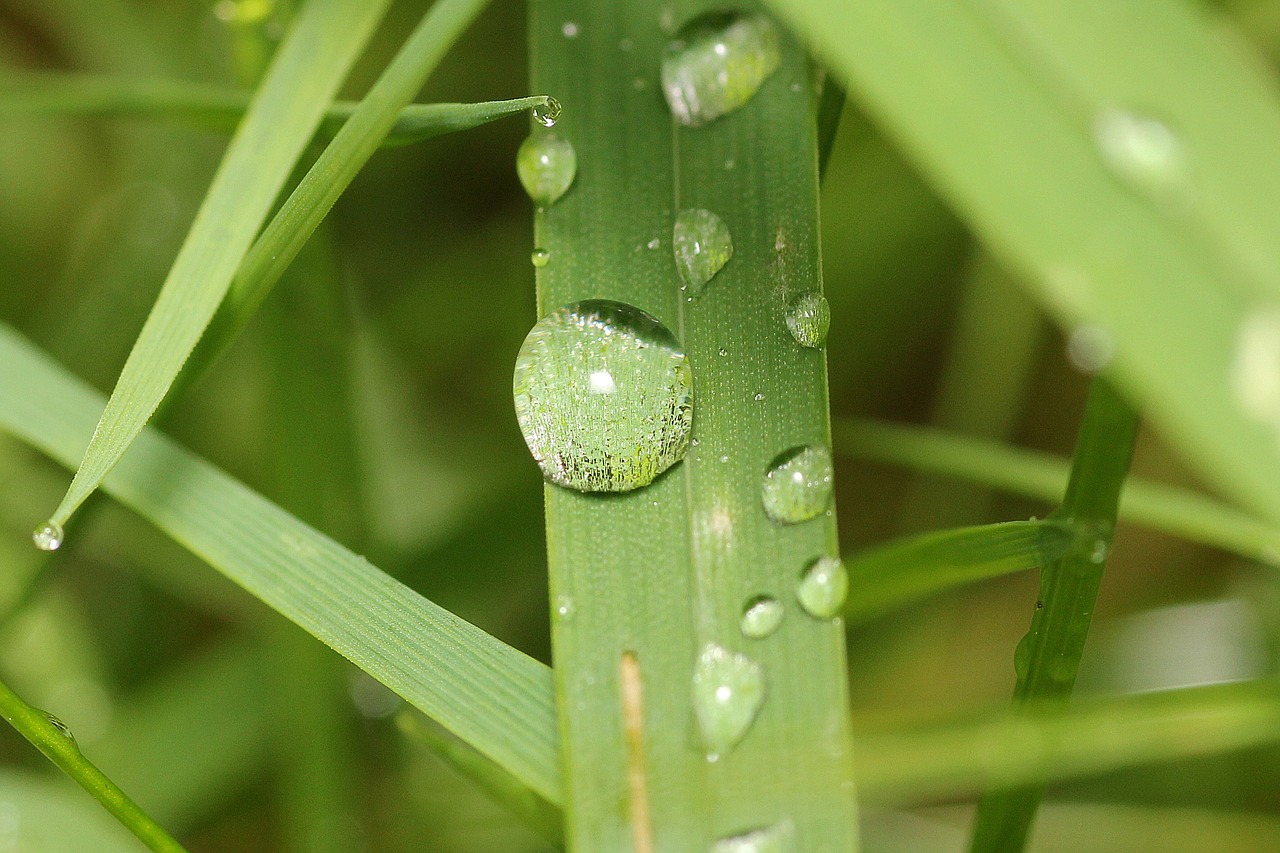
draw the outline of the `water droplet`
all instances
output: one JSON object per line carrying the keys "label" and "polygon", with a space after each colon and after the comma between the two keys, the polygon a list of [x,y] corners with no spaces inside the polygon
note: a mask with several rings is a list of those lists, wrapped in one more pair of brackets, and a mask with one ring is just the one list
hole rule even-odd
{"label": "water droplet", "polygon": [[537,268],[542,268],[546,266],[550,259],[550,254],[546,249],[537,248],[532,251],[530,256],[532,265]]}
{"label": "water droplet", "polygon": [[568,141],[552,133],[538,132],[528,137],[520,147],[517,154],[517,172],[521,183],[532,200],[540,207],[549,206],[559,199],[570,187],[576,174],[576,152]]}
{"label": "water droplet", "polygon": [[555,613],[558,618],[566,622],[571,620],[576,612],[576,606],[571,596],[565,595],[560,595],[556,597],[555,608]]}
{"label": "water droplet", "polygon": [[45,717],[48,723],[64,737],[71,745],[76,746],[76,740],[72,731],[63,721],[56,716],[50,713],[46,713]]}
{"label": "water droplet", "polygon": [[753,396],[754,401],[759,402],[763,401],[765,399],[765,395],[761,392],[756,392]]}
{"label": "water droplet", "polygon": [[664,93],[673,116],[681,124],[693,127],[704,125],[745,105],[781,62],[780,38],[777,28],[768,18],[758,14],[739,16],[713,13],[699,18],[683,29],[680,38],[670,45],[662,61],[661,77]]}
{"label": "water droplet", "polygon": [[648,249],[655,250],[659,248],[661,244],[659,238],[653,238],[646,244]]}
{"label": "water droplet", "polygon": [[848,575],[843,561],[836,557],[824,556],[814,561],[802,574],[797,590],[797,598],[805,610],[812,616],[822,619],[829,619],[839,615],[843,608],[848,593]]}
{"label": "water droplet", "polygon": [[690,294],[696,297],[708,282],[721,270],[733,255],[733,246],[729,229],[717,215],[705,209],[688,209],[680,211],[676,218],[673,229],[673,247],[676,266]]}
{"label": "water droplet", "polygon": [[629,38],[624,38],[619,41],[619,49],[624,52],[628,52],[632,50],[634,46],[633,40]]}
{"label": "water droplet", "polygon": [[571,21],[566,21],[562,26],[561,30],[564,37],[570,39],[576,38],[580,31],[579,25],[575,22]]}
{"label": "water droplet", "polygon": [[694,708],[709,761],[715,761],[741,741],[752,724],[763,703],[765,688],[763,671],[759,664],[742,654],[732,652],[712,642],[703,648],[696,662],[692,680],[692,692]]}
{"label": "water droplet", "polygon": [[830,324],[830,310],[828,302],[822,294],[809,291],[798,295],[788,303],[785,316],[786,325],[796,341],[806,348],[821,348],[825,342]]}
{"label": "water droplet", "polygon": [[54,551],[61,547],[64,540],[64,531],[60,525],[49,522],[35,529],[32,536],[35,547],[43,551]]}
{"label": "water droplet", "polygon": [[560,308],[539,321],[527,336],[517,358],[513,384],[516,413],[525,440],[546,477],[553,483],[583,491],[626,491],[646,485],[686,455],[692,420],[692,371],[677,339],[657,319],[628,304],[592,299]]}
{"label": "water droplet", "polygon": [[1087,374],[1094,374],[1106,368],[1114,356],[1115,350],[1115,343],[1109,332],[1098,324],[1083,324],[1073,329],[1067,341],[1067,358],[1077,370]]}
{"label": "water droplet", "polygon": [[1189,201],[1191,188],[1186,153],[1177,135],[1161,120],[1123,109],[1103,110],[1095,119],[1093,130],[1096,144],[1107,167],[1125,183],[1163,204],[1181,207]]}
{"label": "water droplet", "polygon": [[727,356],[729,352],[727,348],[721,347],[718,351],[719,356],[723,357]]}
{"label": "water droplet", "polygon": [[798,523],[817,517],[827,508],[832,495],[833,463],[831,453],[825,446],[808,445],[790,449],[774,459],[764,474],[762,488],[762,501],[765,512],[773,521],[784,524]]}
{"label": "water droplet", "polygon": [[1245,318],[1239,327],[1229,379],[1232,392],[1238,405],[1246,415],[1280,431],[1280,305],[1259,310]]}
{"label": "water droplet", "polygon": [[784,607],[778,600],[768,596],[758,596],[747,603],[740,620],[740,629],[744,636],[754,639],[761,639],[772,635],[780,626],[784,616]]}
{"label": "water droplet", "polygon": [[1099,538],[1093,544],[1089,558],[1092,563],[1100,565],[1105,562],[1109,552],[1108,543],[1103,539]]}
{"label": "water droplet", "polygon": [[545,104],[535,105],[532,109],[532,113],[535,120],[543,126],[549,128],[555,125],[562,111],[560,103],[554,98],[548,97]]}
{"label": "water droplet", "polygon": [[718,840],[711,846],[710,853],[788,853],[794,849],[794,830],[790,820],[772,826],[760,828],[748,832]]}

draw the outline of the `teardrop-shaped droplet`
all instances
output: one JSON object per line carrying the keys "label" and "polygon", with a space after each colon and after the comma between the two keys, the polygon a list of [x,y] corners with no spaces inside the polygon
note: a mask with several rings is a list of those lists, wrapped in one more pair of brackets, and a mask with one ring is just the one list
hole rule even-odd
{"label": "teardrop-shaped droplet", "polygon": [[554,98],[548,97],[545,103],[536,105],[532,109],[532,113],[534,118],[538,123],[547,128],[553,127],[558,120],[562,110],[560,103]]}
{"label": "teardrop-shaped droplet", "polygon": [[657,319],[628,304],[592,299],[560,308],[538,322],[527,336],[517,358],[513,385],[516,413],[524,438],[546,477],[553,483],[582,491],[622,492],[645,486],[683,457],[688,449],[692,420],[693,371],[677,339]]}
{"label": "teardrop-shaped droplet", "polygon": [[1186,152],[1177,135],[1162,121],[1133,111],[1113,108],[1100,112],[1094,122],[1094,136],[1104,163],[1119,178],[1134,189],[1167,206],[1181,206],[1190,201],[1192,188]]}
{"label": "teardrop-shaped droplet", "polygon": [[60,525],[50,522],[40,526],[33,531],[32,538],[37,549],[44,551],[56,551],[64,541],[64,531]]}
{"label": "teardrop-shaped droplet", "polygon": [[833,485],[834,466],[830,451],[822,445],[805,445],[788,450],[774,459],[764,474],[762,486],[762,501],[765,512],[773,521],[784,524],[800,523],[820,515],[830,503]]}
{"label": "teardrop-shaped droplet", "polygon": [[776,26],[766,16],[755,14],[742,16],[713,14],[695,20],[671,43],[662,61],[661,76],[664,93],[673,116],[679,123],[694,127],[704,125],[745,105],[779,66],[781,59],[780,35]]}
{"label": "teardrop-shaped droplet", "polygon": [[836,557],[825,556],[816,560],[805,569],[797,588],[797,598],[806,612],[819,619],[830,619],[840,614],[843,609],[848,590],[848,575],[844,562]]}
{"label": "teardrop-shaped droplet", "polygon": [[549,262],[550,258],[550,254],[547,250],[540,248],[536,248],[531,253],[530,257],[532,265],[536,268],[544,268]]}
{"label": "teardrop-shaped droplet", "polygon": [[48,723],[56,730],[68,741],[74,746],[77,745],[74,735],[69,727],[63,721],[53,714],[46,712],[45,717]]}
{"label": "teardrop-shaped droplet", "polygon": [[784,616],[784,606],[776,599],[769,596],[758,596],[747,603],[740,620],[740,628],[743,635],[752,639],[762,639],[771,635],[780,627]]}
{"label": "teardrop-shaped droplet", "polygon": [[733,243],[728,227],[716,214],[704,209],[684,209],[678,214],[673,227],[673,248],[676,265],[690,296],[698,296],[704,287],[724,266],[733,255]]}
{"label": "teardrop-shaped droplet", "polygon": [[759,664],[742,654],[732,652],[712,642],[702,649],[695,664],[692,682],[692,692],[694,708],[709,761],[716,761],[739,743],[751,726],[763,703],[765,688],[763,671]]}
{"label": "teardrop-shaped droplet", "polygon": [[532,200],[540,207],[549,206],[563,196],[572,183],[576,174],[576,153],[572,145],[566,140],[553,133],[537,132],[527,138],[520,147],[517,154],[517,172],[521,183]]}
{"label": "teardrop-shaped droplet", "polygon": [[789,853],[794,850],[794,830],[791,821],[786,820],[772,826],[760,828],[748,832],[717,840],[711,847],[710,853]]}
{"label": "teardrop-shaped droplet", "polygon": [[819,348],[824,345],[830,324],[830,307],[824,296],[819,292],[809,291],[798,295],[788,303],[785,316],[786,324],[794,339],[804,347]]}

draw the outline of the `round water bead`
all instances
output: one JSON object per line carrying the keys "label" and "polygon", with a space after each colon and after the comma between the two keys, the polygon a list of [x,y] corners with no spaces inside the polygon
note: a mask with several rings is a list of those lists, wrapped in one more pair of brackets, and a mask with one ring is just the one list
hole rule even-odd
{"label": "round water bead", "polygon": [[561,113],[562,108],[559,102],[553,97],[548,97],[545,103],[537,105],[532,108],[532,113],[535,120],[543,126],[549,128],[555,125]]}
{"label": "round water bead", "polygon": [[524,438],[547,479],[559,485],[587,492],[622,492],[645,486],[685,456],[689,443],[692,420],[693,377],[689,362],[674,335],[654,317],[629,304],[591,299],[560,308],[539,321],[526,338],[516,361],[513,385],[516,413]]}
{"label": "round water bead", "polygon": [[836,557],[824,556],[816,560],[807,567],[800,579],[797,589],[797,598],[806,612],[819,619],[829,619],[839,615],[843,608],[848,593],[848,576],[846,568],[842,560]]}
{"label": "round water bead", "polygon": [[64,534],[62,527],[56,524],[49,522],[35,529],[32,534],[33,542],[38,549],[44,551],[55,551],[62,545]]}
{"label": "round water bead", "polygon": [[777,27],[762,14],[742,15],[714,13],[698,18],[682,29],[677,39],[672,42],[662,60],[661,75],[663,91],[673,116],[679,123],[694,127],[704,125],[745,105],[781,63],[780,36]]}
{"label": "round water bead", "polygon": [[762,483],[762,503],[766,513],[773,521],[783,524],[799,523],[816,517],[828,508],[832,496],[834,466],[830,451],[822,445],[805,445],[787,450],[774,459],[765,472]]}
{"label": "round water bead", "polygon": [[704,287],[732,257],[733,245],[729,229],[717,215],[705,209],[684,209],[678,214],[673,227],[673,250],[677,268],[685,284],[685,288],[691,296],[698,296]]}
{"label": "round water bead", "polygon": [[528,137],[521,145],[517,153],[516,164],[519,180],[531,199],[541,208],[555,203],[568,189],[576,176],[576,153],[571,143],[553,133],[538,131]]}
{"label": "round water bead", "polygon": [[798,295],[788,303],[785,316],[787,326],[795,340],[803,346],[810,348],[819,348],[824,345],[830,324],[830,307],[823,294],[813,291],[808,291]]}
{"label": "round water bead", "polygon": [[740,619],[740,629],[743,635],[752,639],[763,639],[773,634],[780,626],[784,617],[784,607],[777,599],[767,596],[758,596],[747,603]]}

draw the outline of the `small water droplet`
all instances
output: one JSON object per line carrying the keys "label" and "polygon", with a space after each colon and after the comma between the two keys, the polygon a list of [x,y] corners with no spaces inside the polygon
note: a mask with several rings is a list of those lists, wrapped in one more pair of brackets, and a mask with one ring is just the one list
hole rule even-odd
{"label": "small water droplet", "polygon": [[1263,307],[1249,315],[1241,322],[1236,338],[1234,355],[1230,370],[1229,382],[1234,399],[1244,414],[1280,431],[1280,306]]}
{"label": "small water droplet", "polygon": [[61,547],[64,540],[64,531],[60,525],[49,522],[35,529],[32,535],[33,541],[36,548],[43,551],[54,551]]}
{"label": "small water droplet", "polygon": [[715,761],[734,747],[746,734],[763,704],[765,687],[763,671],[759,664],[742,654],[732,652],[711,642],[703,648],[696,661],[692,681],[692,693],[694,708],[709,761]]}
{"label": "small water droplet", "polygon": [[48,723],[55,729],[68,741],[74,746],[76,746],[76,740],[72,731],[63,721],[53,714],[45,712],[45,717]]}
{"label": "small water droplet", "polygon": [[1105,562],[1109,552],[1108,543],[1103,539],[1099,538],[1093,544],[1089,558],[1092,563],[1100,565]]}
{"label": "small water droplet", "polygon": [[744,636],[753,639],[761,639],[772,635],[781,624],[784,616],[784,607],[778,600],[769,596],[759,596],[747,602],[740,619],[740,629]]}
{"label": "small water droplet", "polygon": [[1117,177],[1138,191],[1167,206],[1183,207],[1190,201],[1191,189],[1186,152],[1176,134],[1163,121],[1124,109],[1111,108],[1100,112],[1094,122],[1093,133],[1103,161]]}
{"label": "small water droplet", "polygon": [[734,169],[736,165],[736,161],[732,158],[728,158],[723,162],[723,167],[726,171]]}
{"label": "small water droplet", "polygon": [[1073,329],[1068,339],[1067,346],[1067,358],[1077,370],[1087,374],[1095,374],[1106,368],[1114,356],[1115,350],[1115,343],[1109,332],[1098,324],[1083,324]]}
{"label": "small water droplet", "polygon": [[756,392],[753,396],[754,401],[759,402],[763,401],[765,399],[765,395],[761,392]]}
{"label": "small water droplet", "polygon": [[571,620],[576,612],[576,607],[573,598],[563,594],[556,597],[555,608],[555,613],[558,618],[566,622]]}
{"label": "small water droplet", "polygon": [[634,46],[633,40],[629,38],[624,38],[619,41],[619,49],[624,52],[628,52],[632,50]]}
{"label": "small water droplet", "polygon": [[576,22],[570,21],[566,21],[562,26],[561,31],[564,37],[568,39],[576,38],[579,34],[580,30],[579,26]]}
{"label": "small water droplet", "polygon": [[669,46],[662,60],[661,76],[664,93],[673,116],[681,124],[693,127],[704,125],[745,105],[781,63],[780,37],[777,28],[769,19],[759,14],[740,16],[713,13],[696,19],[683,29],[680,37]]}
{"label": "small water droplet", "polygon": [[519,149],[517,155],[517,172],[521,183],[532,200],[540,207],[549,206],[563,196],[572,183],[576,174],[576,152],[569,142],[553,133],[537,132],[526,139]]}
{"label": "small water droplet", "polygon": [[831,452],[823,445],[807,445],[790,449],[776,457],[766,470],[762,483],[762,501],[765,512],[773,521],[784,524],[799,523],[816,517],[824,511],[831,500],[834,468]]}
{"label": "small water droplet", "polygon": [[560,308],[540,320],[525,339],[516,362],[513,386],[517,419],[529,449],[550,482],[582,491],[626,491],[645,486],[686,455],[692,420],[693,373],[678,341],[660,321],[629,304],[594,299]]}
{"label": "small water droplet", "polygon": [[848,575],[843,561],[836,557],[824,556],[816,560],[808,566],[802,575],[797,590],[797,598],[805,610],[811,615],[820,619],[829,619],[839,615],[843,608],[848,593]]}
{"label": "small water droplet", "polygon": [[1038,599],[1035,603],[1035,610],[1039,610],[1043,609],[1044,605],[1042,600]]}
{"label": "small water droplet", "polygon": [[726,348],[721,346],[718,351],[718,355],[722,357],[726,357],[730,351]]}
{"label": "small water droplet", "polygon": [[547,128],[553,127],[557,122],[562,111],[560,103],[554,98],[548,97],[546,103],[537,105],[532,108],[532,113],[534,118],[538,123]]}
{"label": "small water droplet", "polygon": [[660,247],[661,243],[659,238],[653,238],[646,244],[647,248],[651,250],[655,250]]}
{"label": "small water droplet", "polygon": [[786,324],[794,339],[804,347],[819,348],[825,343],[830,323],[830,310],[828,302],[822,294],[812,291],[808,291],[798,295],[788,303],[785,315]]}
{"label": "small water droplet", "polygon": [[546,266],[550,259],[550,254],[546,249],[537,248],[532,251],[530,257],[532,265],[537,268],[542,268]]}
{"label": "small water droplet", "polygon": [[719,839],[711,845],[710,853],[789,853],[794,850],[794,831],[791,821],[787,820],[769,827],[764,827],[730,837]]}
{"label": "small water droplet", "polygon": [[673,250],[677,268],[691,296],[698,296],[703,288],[724,266],[733,255],[733,245],[729,229],[717,215],[705,209],[684,209],[677,215],[673,229]]}

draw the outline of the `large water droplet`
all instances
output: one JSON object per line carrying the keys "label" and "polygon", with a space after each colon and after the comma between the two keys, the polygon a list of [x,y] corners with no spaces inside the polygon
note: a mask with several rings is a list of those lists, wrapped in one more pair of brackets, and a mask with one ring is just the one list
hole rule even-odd
{"label": "large water droplet", "polygon": [[824,296],[816,292],[810,291],[799,294],[788,303],[785,316],[786,324],[794,339],[803,346],[811,348],[821,348],[825,342],[830,324],[830,307]]}
{"label": "large water droplet", "polygon": [[56,551],[64,541],[64,531],[60,525],[49,522],[35,529],[32,536],[36,548],[43,551]]}
{"label": "large water droplet", "polygon": [[1095,139],[1104,162],[1119,178],[1135,189],[1163,204],[1182,206],[1190,200],[1190,178],[1186,153],[1177,135],[1162,121],[1127,110],[1114,108],[1103,111],[1096,117],[1093,128]]}
{"label": "large water droplet", "polygon": [[817,517],[826,509],[831,499],[834,468],[831,453],[825,446],[807,445],[790,449],[774,459],[764,474],[762,488],[762,501],[765,512],[773,521],[785,524],[798,523]]}
{"label": "large water droplet", "polygon": [[744,636],[753,639],[761,639],[772,635],[780,626],[784,617],[784,607],[778,600],[769,596],[758,596],[747,603],[740,620],[740,629]]}
{"label": "large water droplet", "polygon": [[717,215],[705,209],[688,209],[680,211],[676,219],[673,230],[673,247],[676,266],[690,295],[697,296],[716,273],[720,271],[732,256],[733,246],[729,229]]}
{"label": "large water droplet", "polygon": [[532,113],[535,120],[543,126],[549,128],[554,126],[558,120],[562,110],[560,103],[554,98],[548,97],[544,104],[535,105],[532,109]]}
{"label": "large water droplet", "polygon": [[790,820],[777,824],[719,840],[712,845],[709,853],[788,853],[794,849],[794,831]]}
{"label": "large water droplet", "polygon": [[593,299],[560,308],[538,322],[526,338],[516,361],[513,386],[517,417],[526,442],[546,477],[554,483],[583,491],[626,491],[646,485],[686,455],[692,422],[693,373],[678,341],[658,320],[631,305]]}
{"label": "large water droplet", "polygon": [[763,83],[779,66],[781,59],[780,36],[775,25],[765,16],[757,14],[742,16],[713,14],[699,18],[682,30],[679,38],[670,45],[662,61],[661,76],[664,93],[673,116],[679,123],[694,127],[704,125],[743,106],[753,97]]}
{"label": "large water droplet", "polygon": [[839,615],[843,608],[848,593],[848,575],[843,561],[835,557],[825,556],[816,560],[808,566],[802,575],[797,589],[797,598],[804,609],[811,615],[820,619],[829,619]]}
{"label": "large water droplet", "polygon": [[536,268],[544,268],[549,262],[550,258],[550,254],[547,250],[540,248],[535,248],[531,253],[530,257],[532,265]]}
{"label": "large water droplet", "polygon": [[741,741],[751,726],[763,703],[765,687],[763,671],[759,664],[742,654],[732,652],[712,642],[704,647],[697,659],[692,680],[692,692],[694,708],[709,761],[715,761]]}
{"label": "large water droplet", "polygon": [[521,183],[532,200],[541,208],[555,203],[568,189],[576,176],[576,152],[568,141],[552,133],[536,132],[527,138],[520,147],[517,154],[517,172]]}

